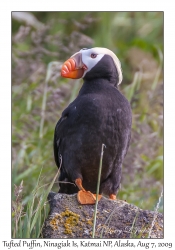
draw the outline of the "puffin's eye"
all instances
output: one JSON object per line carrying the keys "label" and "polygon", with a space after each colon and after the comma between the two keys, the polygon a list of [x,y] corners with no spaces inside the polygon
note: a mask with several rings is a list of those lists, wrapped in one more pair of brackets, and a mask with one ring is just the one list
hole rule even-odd
{"label": "puffin's eye", "polygon": [[91,58],[96,58],[97,56],[97,54],[92,53],[91,56]]}

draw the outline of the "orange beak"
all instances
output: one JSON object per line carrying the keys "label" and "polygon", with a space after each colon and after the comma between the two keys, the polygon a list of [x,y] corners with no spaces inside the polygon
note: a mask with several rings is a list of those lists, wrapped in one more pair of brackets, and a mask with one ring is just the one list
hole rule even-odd
{"label": "orange beak", "polygon": [[61,76],[65,78],[79,79],[80,78],[83,76],[85,69],[87,69],[87,68],[83,63],[81,57],[81,52],[80,54],[79,52],[75,54],[65,62],[64,63],[61,70]]}

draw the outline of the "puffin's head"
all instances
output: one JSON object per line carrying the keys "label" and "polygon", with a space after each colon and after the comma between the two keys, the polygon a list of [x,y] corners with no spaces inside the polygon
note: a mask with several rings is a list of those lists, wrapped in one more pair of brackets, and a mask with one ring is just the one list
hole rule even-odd
{"label": "puffin's head", "polygon": [[118,86],[122,81],[122,73],[120,61],[114,53],[108,49],[104,48],[94,47],[96,48],[86,49],[82,49],[78,52],[71,56],[63,65],[61,71],[61,75],[62,77],[75,79],[82,78],[86,79],[101,78],[107,78],[110,80],[115,80],[115,82]]}

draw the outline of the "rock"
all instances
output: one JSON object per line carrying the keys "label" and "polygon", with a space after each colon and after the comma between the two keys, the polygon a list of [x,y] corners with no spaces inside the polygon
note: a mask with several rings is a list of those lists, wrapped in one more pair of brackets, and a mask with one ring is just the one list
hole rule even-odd
{"label": "rock", "polygon": [[[163,216],[161,213],[157,213],[153,211],[143,210],[133,205],[121,200],[110,200],[103,196],[98,203],[95,237],[96,238],[149,238],[163,238]],[[77,194],[70,195],[50,192],[48,198],[50,206],[50,213],[44,224],[42,232],[43,238],[92,238],[93,222],[94,211],[95,205],[80,205],[77,200]]]}

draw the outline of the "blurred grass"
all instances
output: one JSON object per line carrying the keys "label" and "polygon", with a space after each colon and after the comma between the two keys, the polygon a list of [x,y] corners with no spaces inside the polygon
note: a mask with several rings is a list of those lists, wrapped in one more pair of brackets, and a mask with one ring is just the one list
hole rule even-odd
{"label": "blurred grass", "polygon": [[23,181],[21,183],[19,187],[15,186],[15,194],[16,198],[13,202],[12,207],[12,237],[15,238],[37,238],[42,237],[42,229],[44,222],[47,217],[49,209],[47,198],[47,197],[53,186],[56,180],[56,178],[58,178],[59,171],[58,169],[57,173],[51,182],[52,183],[41,185],[42,180],[40,179],[42,170],[41,171],[30,197],[27,202],[25,212],[23,211],[24,201],[22,201]]}
{"label": "blurred grass", "polygon": [[[43,185],[47,183],[51,183],[57,170],[53,156],[53,136],[55,125],[65,107],[75,98],[82,84],[82,79],[77,81],[60,78],[60,66],[63,61],[83,47],[91,47],[96,46],[109,48],[118,56],[121,61],[124,79],[120,87],[121,92],[127,97],[131,104],[133,113],[133,123],[131,144],[123,166],[122,186],[119,192],[118,198],[134,204],[144,209],[154,209],[161,193],[163,182],[163,66],[163,12],[44,12],[34,12],[29,14],[37,19],[31,25],[25,16],[22,21],[18,21],[16,17],[12,17],[12,201],[16,199],[14,192],[14,184],[19,186],[23,180],[23,195],[21,199],[23,206],[23,212],[27,213],[27,203],[33,199],[32,192],[35,188],[39,175]],[[58,186],[54,184],[53,191],[58,191]],[[160,204],[159,211],[163,211],[163,203]],[[38,199],[42,195],[43,189],[37,195]],[[43,172],[40,177],[41,167]],[[34,25],[38,20],[39,24]]]}

